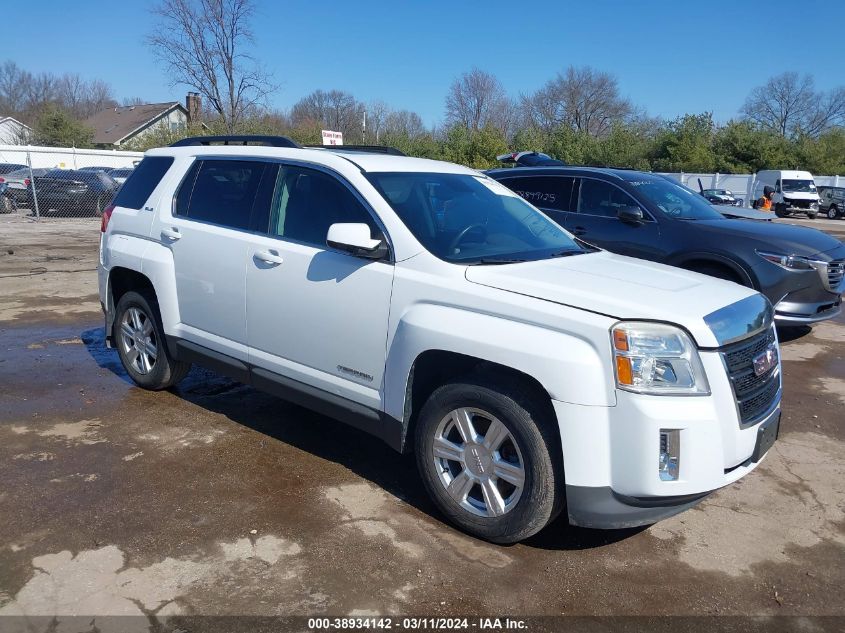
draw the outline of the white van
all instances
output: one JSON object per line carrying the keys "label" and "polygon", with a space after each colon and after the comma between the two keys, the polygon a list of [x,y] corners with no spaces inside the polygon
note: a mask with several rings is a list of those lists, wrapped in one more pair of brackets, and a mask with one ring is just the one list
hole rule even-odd
{"label": "white van", "polygon": [[763,195],[765,186],[773,187],[772,207],[778,217],[785,217],[793,213],[805,213],[809,219],[815,218],[819,211],[819,196],[811,173],[807,171],[785,170],[765,170],[757,173],[753,192],[753,200],[759,200]]}

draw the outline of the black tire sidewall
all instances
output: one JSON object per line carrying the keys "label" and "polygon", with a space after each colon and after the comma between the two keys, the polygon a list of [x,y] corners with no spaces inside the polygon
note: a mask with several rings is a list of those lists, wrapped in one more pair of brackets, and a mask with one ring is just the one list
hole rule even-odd
{"label": "black tire sidewall", "polygon": [[[524,539],[545,527],[559,513],[563,478],[562,461],[556,457],[557,452],[540,427],[548,422],[530,413],[517,397],[482,380],[474,380],[448,384],[436,390],[423,407],[417,424],[415,441],[417,464],[426,489],[440,510],[456,525],[475,536],[497,543],[511,543]],[[508,429],[515,439],[524,463],[526,479],[522,494],[515,507],[501,517],[484,517],[475,515],[462,508],[449,496],[435,471],[433,456],[434,434],[441,420],[451,411],[462,407],[470,407],[483,410],[498,418]]]}
{"label": "black tire sidewall", "polygon": [[[169,386],[172,375],[171,361],[167,352],[166,341],[161,324],[157,302],[145,294],[131,291],[126,293],[121,297],[115,310],[114,339],[122,365],[134,382],[145,389],[156,390],[163,389]],[[157,358],[152,370],[147,374],[141,374],[134,370],[126,358],[123,348],[120,326],[124,313],[133,307],[140,309],[152,322],[156,337],[157,347]]]}

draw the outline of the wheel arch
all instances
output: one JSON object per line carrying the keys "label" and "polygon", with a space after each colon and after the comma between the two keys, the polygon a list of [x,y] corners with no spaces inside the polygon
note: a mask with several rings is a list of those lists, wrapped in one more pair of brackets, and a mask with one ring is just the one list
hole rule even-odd
{"label": "wheel arch", "polygon": [[419,354],[410,368],[405,392],[403,452],[411,449],[417,420],[421,409],[433,392],[439,387],[459,378],[469,376],[482,377],[510,385],[519,385],[520,390],[536,399],[538,404],[549,419],[555,419],[555,415],[551,395],[538,379],[531,375],[509,366],[474,356],[440,349],[429,349]]}
{"label": "wheel arch", "polygon": [[697,252],[681,254],[668,262],[671,265],[685,269],[694,271],[696,266],[713,266],[722,268],[728,271],[739,280],[741,284],[759,291],[759,284],[755,276],[746,269],[743,265],[729,257],[715,253]]}
{"label": "wheel arch", "polygon": [[116,266],[109,271],[106,313],[106,341],[110,347],[113,343],[113,333],[115,309],[122,296],[130,291],[145,290],[151,292],[155,297],[155,289],[150,279],[142,273],[126,267]]}

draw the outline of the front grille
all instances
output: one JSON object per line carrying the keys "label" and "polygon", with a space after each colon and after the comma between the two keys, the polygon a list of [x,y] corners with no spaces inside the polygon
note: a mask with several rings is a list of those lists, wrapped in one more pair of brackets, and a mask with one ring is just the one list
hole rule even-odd
{"label": "front grille", "polygon": [[829,263],[827,267],[827,288],[832,291],[836,291],[844,278],[845,278],[845,259],[838,260],[835,260]]}
{"label": "front grille", "polygon": [[764,352],[775,340],[774,330],[771,328],[745,340],[727,346],[721,351],[736,401],[741,424],[745,425],[754,421],[769,410],[777,395],[780,387],[779,370],[779,363],[775,363],[773,367],[761,375],[756,375],[753,360]]}
{"label": "front grille", "polygon": [[811,208],[812,200],[796,199],[792,199],[784,198],[784,201],[789,207],[794,208],[807,209]]}

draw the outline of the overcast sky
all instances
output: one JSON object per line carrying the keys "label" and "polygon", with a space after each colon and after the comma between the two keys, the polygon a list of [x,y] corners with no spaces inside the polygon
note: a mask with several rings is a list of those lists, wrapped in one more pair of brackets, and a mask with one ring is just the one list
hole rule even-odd
{"label": "overcast sky", "polygon": [[[359,100],[381,99],[397,109],[416,110],[430,126],[442,120],[444,97],[452,79],[475,65],[496,75],[513,96],[533,91],[567,65],[589,65],[617,76],[622,94],[651,114],[671,118],[684,113],[711,110],[718,122],[734,118],[751,88],[786,70],[813,73],[818,89],[845,84],[845,57],[840,29],[845,25],[845,2],[833,0],[826,2],[745,1],[687,2],[653,1],[527,2],[401,1],[368,2],[258,0],[254,54],[273,73],[281,88],[271,99],[270,106],[286,109],[311,90],[336,88],[352,92]],[[137,1],[89,0],[69,4],[59,0],[41,0],[18,6],[0,41],[0,60],[11,59],[29,71],[75,72],[111,83],[118,99],[137,96],[149,102],[183,100],[187,87],[170,87],[168,78],[143,41],[154,25],[149,3]]]}

